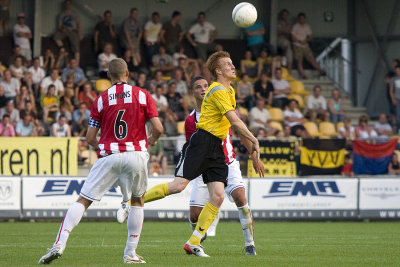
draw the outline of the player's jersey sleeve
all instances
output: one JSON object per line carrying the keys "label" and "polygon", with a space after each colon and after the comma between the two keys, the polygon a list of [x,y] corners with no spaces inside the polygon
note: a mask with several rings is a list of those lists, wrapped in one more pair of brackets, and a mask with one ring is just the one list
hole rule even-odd
{"label": "player's jersey sleeve", "polygon": [[102,95],[100,94],[93,103],[91,109],[90,117],[94,120],[100,123],[101,123],[101,118],[100,114],[103,108],[103,102]]}
{"label": "player's jersey sleeve", "polygon": [[[146,112],[146,118],[149,119],[153,118],[154,117],[158,117],[159,115],[156,107],[155,104],[153,97],[146,91],[144,91],[145,93],[146,101],[147,105]],[[143,91],[140,91],[139,94],[139,102],[143,102],[143,100],[141,100],[141,93],[143,93]]]}
{"label": "player's jersey sleeve", "polygon": [[[209,92],[212,94],[208,97],[210,97],[210,99],[221,113],[223,115],[227,112],[235,109],[235,107],[233,106],[228,92],[225,89],[217,90],[213,92]],[[214,87],[217,88],[219,87]]]}

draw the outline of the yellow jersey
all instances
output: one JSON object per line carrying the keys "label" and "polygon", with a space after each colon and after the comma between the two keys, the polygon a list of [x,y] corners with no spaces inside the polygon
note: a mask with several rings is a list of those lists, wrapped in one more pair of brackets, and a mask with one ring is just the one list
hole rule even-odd
{"label": "yellow jersey", "polygon": [[199,120],[196,127],[209,132],[223,141],[226,137],[228,132],[231,125],[228,119],[224,116],[226,112],[236,109],[235,92],[231,85],[229,89],[226,88],[221,84],[217,82],[213,82],[209,87],[206,93],[202,103],[201,110],[201,114]]}

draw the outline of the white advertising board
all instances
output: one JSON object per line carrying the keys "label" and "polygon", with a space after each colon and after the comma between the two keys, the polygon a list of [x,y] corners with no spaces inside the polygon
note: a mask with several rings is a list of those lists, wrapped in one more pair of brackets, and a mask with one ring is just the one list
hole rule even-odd
{"label": "white advertising board", "polygon": [[359,206],[360,210],[360,215],[363,217],[390,218],[400,218],[400,179],[386,178],[372,178],[370,179],[360,179],[360,202]]}
{"label": "white advertising board", "polygon": [[358,183],[357,179],[331,179],[325,178],[289,179],[251,179],[249,187],[250,202],[253,212],[258,211],[269,211],[254,214],[254,217],[324,217],[355,217],[357,214],[357,189]]}
{"label": "white advertising board", "polygon": [[0,177],[0,217],[19,217],[21,205],[21,177]]}

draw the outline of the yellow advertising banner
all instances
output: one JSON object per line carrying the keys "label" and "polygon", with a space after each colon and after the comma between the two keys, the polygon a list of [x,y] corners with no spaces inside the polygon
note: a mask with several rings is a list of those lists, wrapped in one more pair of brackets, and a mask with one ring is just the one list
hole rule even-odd
{"label": "yellow advertising banner", "polygon": [[4,138],[0,138],[0,175],[77,175],[77,168],[78,138],[39,137],[8,137]]}
{"label": "yellow advertising banner", "polygon": [[[259,140],[260,148],[260,158],[263,163],[265,170],[265,177],[294,177],[297,175],[297,171],[295,159],[295,141],[266,140]],[[255,173],[252,163],[252,159],[248,159],[248,171],[247,173],[248,177],[259,177],[259,175]]]}

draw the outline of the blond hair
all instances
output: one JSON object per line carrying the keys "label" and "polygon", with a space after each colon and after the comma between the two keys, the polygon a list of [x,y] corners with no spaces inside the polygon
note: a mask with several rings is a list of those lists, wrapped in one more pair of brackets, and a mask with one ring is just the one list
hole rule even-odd
{"label": "blond hair", "polygon": [[109,64],[109,69],[108,71],[112,79],[117,79],[122,78],[124,74],[125,74],[128,67],[127,68],[127,63],[121,58],[115,58],[117,59],[113,59]]}
{"label": "blond hair", "polygon": [[217,79],[216,68],[220,67],[219,63],[219,59],[224,58],[230,58],[230,54],[228,52],[224,51],[220,51],[213,53],[208,59],[206,63],[206,64],[209,71],[212,75],[214,79]]}

